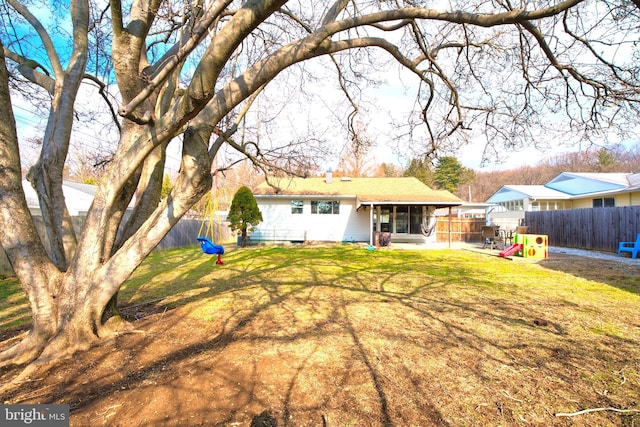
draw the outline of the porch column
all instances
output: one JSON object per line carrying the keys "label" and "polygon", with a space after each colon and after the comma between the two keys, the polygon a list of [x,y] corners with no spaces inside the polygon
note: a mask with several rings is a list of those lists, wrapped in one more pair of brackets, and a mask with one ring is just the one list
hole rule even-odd
{"label": "porch column", "polygon": [[374,231],[373,230],[373,211],[374,207],[372,203],[370,206],[369,224],[370,242],[370,246],[373,246]]}
{"label": "porch column", "polygon": [[449,249],[451,248],[452,238],[452,208],[451,205],[448,209],[448,241]]}
{"label": "porch column", "polygon": [[424,231],[428,231],[429,220],[428,215],[428,208],[425,204],[422,207],[422,222],[425,226],[422,231],[423,231],[423,235],[430,237],[424,233],[426,232]]}
{"label": "porch column", "polygon": [[392,223],[391,232],[391,233],[395,234],[396,232],[396,205],[393,205],[392,208],[390,215],[390,222]]}

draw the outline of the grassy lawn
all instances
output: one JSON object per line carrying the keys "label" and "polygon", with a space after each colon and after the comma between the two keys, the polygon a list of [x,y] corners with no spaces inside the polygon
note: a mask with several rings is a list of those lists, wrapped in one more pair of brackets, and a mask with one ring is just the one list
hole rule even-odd
{"label": "grassy lawn", "polygon": [[[596,411],[565,418],[554,414],[601,408],[640,410],[640,266],[621,266],[616,263],[575,258],[534,261],[517,258],[511,261],[470,251],[429,251],[367,250],[356,246],[343,245],[326,247],[262,247],[227,251],[224,266],[216,266],[213,258],[190,249],[154,253],[122,288],[119,305],[145,335],[122,336],[108,355],[85,362],[92,367],[102,366],[99,380],[80,377],[56,391],[55,386],[48,390],[50,400],[72,402],[72,424],[94,421],[95,415],[113,412],[133,426],[163,419],[166,425],[187,425],[194,413],[208,425],[247,425],[266,410],[282,425],[322,425],[323,418],[329,426],[518,425],[640,425],[640,412]],[[1,283],[0,328],[12,327],[26,320],[24,303],[14,285],[7,281]],[[132,376],[137,380],[124,391],[121,381]],[[68,366],[63,371],[72,377],[74,368]]]}
{"label": "grassy lawn", "polygon": [[25,295],[20,286],[14,279],[0,279],[0,330],[7,330],[13,328],[20,327],[30,322],[30,312]]}

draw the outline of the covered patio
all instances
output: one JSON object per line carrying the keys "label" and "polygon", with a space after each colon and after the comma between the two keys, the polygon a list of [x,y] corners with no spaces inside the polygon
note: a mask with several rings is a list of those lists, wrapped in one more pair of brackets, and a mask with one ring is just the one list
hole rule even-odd
{"label": "covered patio", "polygon": [[451,208],[461,204],[452,202],[439,204],[408,202],[392,202],[378,203],[372,202],[367,205],[360,206],[369,212],[370,245],[377,246],[386,246],[388,242],[423,244],[436,244],[436,210],[442,208],[449,208],[449,216],[451,216]]}

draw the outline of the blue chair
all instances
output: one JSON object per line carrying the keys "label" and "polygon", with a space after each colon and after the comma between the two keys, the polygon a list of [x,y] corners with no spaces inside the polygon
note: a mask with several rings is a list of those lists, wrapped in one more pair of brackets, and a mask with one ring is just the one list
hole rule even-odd
{"label": "blue chair", "polygon": [[619,245],[617,257],[621,257],[621,252],[630,252],[632,258],[637,258],[638,254],[640,251],[640,232],[637,237],[635,242],[620,242]]}

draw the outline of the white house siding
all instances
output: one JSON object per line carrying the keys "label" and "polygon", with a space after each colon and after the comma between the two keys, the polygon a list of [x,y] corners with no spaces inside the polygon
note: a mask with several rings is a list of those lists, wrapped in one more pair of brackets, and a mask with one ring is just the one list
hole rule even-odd
{"label": "white house siding", "polygon": [[[304,233],[307,241],[369,241],[369,210],[361,209],[356,211],[356,199],[340,197],[332,198],[323,197],[313,198],[306,197],[294,198],[264,197],[256,196],[257,203],[264,219],[259,225],[256,231],[263,235],[265,240],[270,240],[269,235],[275,231],[290,231],[294,234]],[[340,200],[339,214],[311,214],[311,200],[326,201]],[[303,200],[303,214],[292,214],[291,200]]]}

